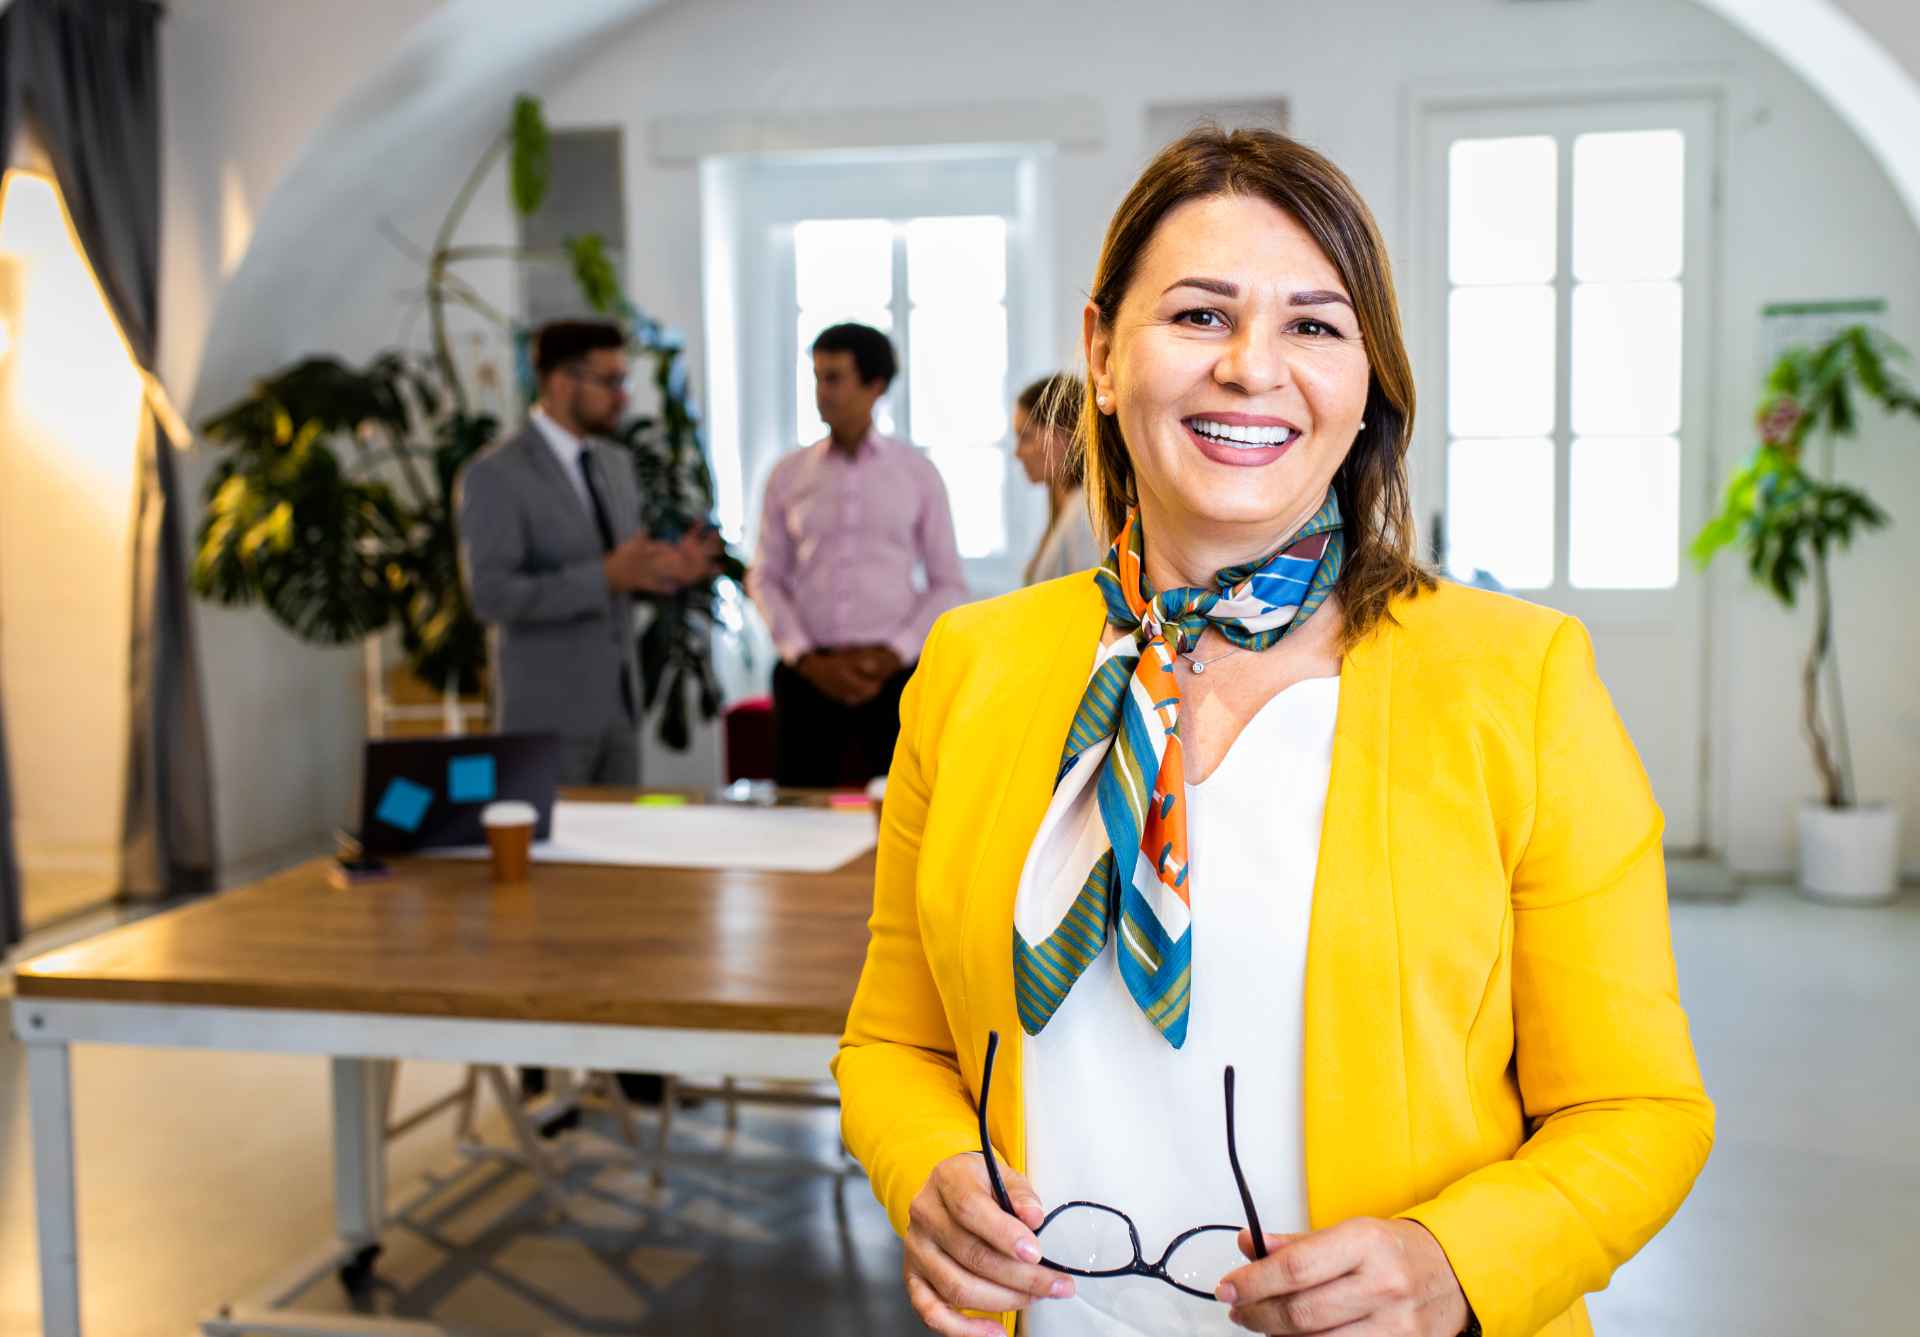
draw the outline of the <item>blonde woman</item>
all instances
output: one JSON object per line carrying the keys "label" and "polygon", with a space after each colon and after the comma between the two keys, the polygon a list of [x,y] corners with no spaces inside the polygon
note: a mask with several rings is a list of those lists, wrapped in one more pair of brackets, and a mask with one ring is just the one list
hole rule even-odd
{"label": "blonde woman", "polygon": [[1023,583],[1029,585],[1097,567],[1105,552],[1092,533],[1079,461],[1072,452],[1073,437],[1084,399],[1084,387],[1079,378],[1061,372],[1032,382],[1017,397],[1012,416],[1016,456],[1031,483],[1047,487],[1049,506],[1048,526],[1024,573]]}
{"label": "blonde woman", "polygon": [[926,1327],[943,1334],[1286,1333],[1577,1337],[1591,1331],[1583,1302],[1676,1211],[1707,1156],[1714,1130],[1676,990],[1666,911],[1660,815],[1577,622],[1548,608],[1431,579],[1416,562],[1405,469],[1414,398],[1385,252],[1370,214],[1345,176],[1316,153],[1273,133],[1200,131],[1170,146],[1146,170],[1111,221],[1085,313],[1087,492],[1111,547],[1102,568],[952,611],[939,622],[905,695],[881,838],[870,950],[837,1061],[845,1136],[905,1241],[905,1290]]}

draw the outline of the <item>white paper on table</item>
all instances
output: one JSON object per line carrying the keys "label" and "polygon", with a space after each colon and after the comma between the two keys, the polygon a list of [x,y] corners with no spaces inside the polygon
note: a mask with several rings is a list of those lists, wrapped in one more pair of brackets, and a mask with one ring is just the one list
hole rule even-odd
{"label": "white paper on table", "polygon": [[[697,804],[661,806],[559,800],[554,805],[550,839],[532,844],[533,862],[692,868],[731,868],[761,871],[824,872],[836,869],[876,846],[877,825],[870,811],[790,807],[745,807]],[[485,845],[421,850],[429,858],[487,859]]]}

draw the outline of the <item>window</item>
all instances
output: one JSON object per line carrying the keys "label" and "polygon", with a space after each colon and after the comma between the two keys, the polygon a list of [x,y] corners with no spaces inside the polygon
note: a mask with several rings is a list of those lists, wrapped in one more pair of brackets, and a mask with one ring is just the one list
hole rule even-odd
{"label": "window", "polygon": [[1680,580],[1683,434],[1698,427],[1685,420],[1685,346],[1688,338],[1689,134],[1685,123],[1606,126],[1585,127],[1578,108],[1485,118],[1518,128],[1532,121],[1533,133],[1444,133],[1446,566],[1463,580],[1485,572],[1510,590],[1671,590]]}
{"label": "window", "polygon": [[827,432],[814,407],[811,343],[824,328],[845,321],[858,321],[889,333],[900,356],[901,372],[874,414],[879,431],[903,435],[928,451],[946,482],[962,557],[987,558],[1007,548],[1005,435],[1007,415],[1007,220],[996,215],[890,219],[803,220],[793,227],[794,290],[798,309],[793,349],[795,442],[804,446]]}
{"label": "window", "polygon": [[1008,438],[1011,392],[1035,375],[1054,369],[1052,248],[1037,241],[1050,235],[1050,148],[965,146],[713,157],[701,161],[702,270],[712,451],[721,524],[752,547],[766,479],[781,456],[826,434],[814,408],[810,344],[827,325],[854,319],[887,332],[899,356],[899,375],[875,412],[879,428],[922,448],[943,475],[969,586],[980,595],[1012,588],[1047,519],[1044,494],[1025,485]]}

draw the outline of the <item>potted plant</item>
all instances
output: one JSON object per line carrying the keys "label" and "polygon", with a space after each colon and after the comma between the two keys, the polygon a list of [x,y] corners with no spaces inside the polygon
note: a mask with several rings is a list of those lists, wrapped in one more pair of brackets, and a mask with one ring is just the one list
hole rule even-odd
{"label": "potted plant", "polygon": [[[1792,609],[1804,585],[1812,594],[1814,628],[1801,671],[1801,726],[1821,781],[1820,795],[1801,808],[1799,885],[1809,896],[1845,902],[1872,902],[1892,898],[1897,886],[1898,811],[1886,802],[1861,802],[1856,790],[1835,651],[1830,560],[1862,531],[1885,526],[1888,516],[1863,492],[1833,479],[1832,443],[1855,434],[1861,401],[1877,402],[1886,412],[1920,415],[1920,399],[1892,364],[1908,356],[1896,342],[1867,326],[1849,326],[1816,347],[1791,347],[1780,356],[1766,379],[1756,416],[1761,441],[1727,483],[1720,512],[1695,538],[1691,554],[1703,566],[1725,547],[1742,549],[1753,579]],[[1824,460],[1817,470],[1807,456],[1812,442],[1822,445]],[[1831,708],[1822,705],[1822,674],[1829,689]]]}
{"label": "potted plant", "polygon": [[[457,271],[463,260],[498,259],[570,265],[586,305],[622,321],[637,355],[651,360],[661,410],[626,423],[617,438],[635,457],[649,530],[668,538],[709,517],[714,491],[677,334],[645,315],[621,291],[615,269],[598,234],[575,237],[553,255],[511,246],[455,245],[454,236],[477,187],[503,154],[508,156],[512,204],[523,216],[540,207],[548,177],[547,133],[537,100],[522,97],[508,127],[483,156],[459,193],[431,248],[422,252],[430,350],[389,350],[358,369],[330,356],[313,356],[261,378],[248,396],[202,423],[206,436],[226,453],[208,481],[193,573],[195,592],[220,603],[260,604],[298,637],[323,644],[353,644],[397,624],[407,664],[433,690],[467,696],[483,690],[487,642],[460,583],[453,483],[464,462],[499,436],[500,417],[481,408],[453,355],[446,316],[455,305],[490,322],[513,349],[519,373],[510,380],[524,403],[534,397],[528,328],[490,304]],[[740,582],[745,567],[728,552],[714,581],[655,601],[640,642],[643,695],[664,744],[682,750],[689,742],[691,701],[710,719],[721,706],[711,664],[711,635],[726,581]],[[494,399],[511,392],[495,372]]]}

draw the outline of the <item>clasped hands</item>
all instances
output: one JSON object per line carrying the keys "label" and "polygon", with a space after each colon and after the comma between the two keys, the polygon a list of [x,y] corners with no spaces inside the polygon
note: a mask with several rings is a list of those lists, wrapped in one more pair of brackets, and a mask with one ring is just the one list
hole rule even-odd
{"label": "clasped hands", "polygon": [[[1294,1235],[1266,1235],[1268,1254],[1223,1276],[1216,1293],[1236,1325],[1263,1334],[1335,1334],[1339,1337],[1456,1337],[1468,1324],[1470,1310],[1442,1247],[1424,1227],[1414,1221],[1354,1218],[1326,1229]],[[964,1153],[941,1162],[910,1206],[903,1273],[909,1300],[928,1329],[952,1337],[1005,1337],[997,1321],[966,1317],[961,1309],[993,1312],[1025,1309],[1037,1299],[1071,1297],[1077,1280],[1039,1264],[1043,1253],[1036,1235],[1046,1215],[1027,1179],[1003,1165],[1001,1172],[1015,1215],[1003,1213],[991,1193],[984,1161],[978,1153]],[[1237,1237],[1242,1254],[1252,1259],[1252,1237],[1243,1229]]]}
{"label": "clasped hands", "polygon": [[843,705],[857,707],[875,699],[888,680],[904,667],[904,662],[895,651],[883,645],[863,645],[829,650],[811,650],[794,663],[793,668],[818,691]]}
{"label": "clasped hands", "polygon": [[602,563],[610,587],[619,592],[668,596],[711,579],[718,571],[724,543],[717,529],[703,526],[690,529],[676,541],[659,540],[644,531],[633,534],[605,555]]}

